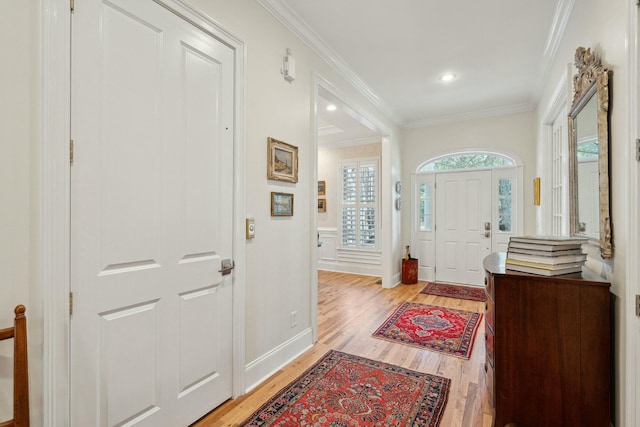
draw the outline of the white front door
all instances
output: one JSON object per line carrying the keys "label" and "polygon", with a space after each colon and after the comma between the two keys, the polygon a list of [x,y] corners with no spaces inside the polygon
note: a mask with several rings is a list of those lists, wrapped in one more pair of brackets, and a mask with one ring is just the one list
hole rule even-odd
{"label": "white front door", "polygon": [[232,392],[232,276],[220,273],[222,259],[232,257],[233,155],[233,50],[151,0],[76,1],[72,22],[72,137],[74,141],[74,160],[71,169],[71,287],[74,296],[71,326],[71,426],[186,426],[230,397]]}
{"label": "white front door", "polygon": [[436,175],[436,279],[440,281],[463,284],[482,285],[484,276],[482,261],[491,251],[492,245],[491,235],[492,199],[490,169],[481,171],[441,173]]}

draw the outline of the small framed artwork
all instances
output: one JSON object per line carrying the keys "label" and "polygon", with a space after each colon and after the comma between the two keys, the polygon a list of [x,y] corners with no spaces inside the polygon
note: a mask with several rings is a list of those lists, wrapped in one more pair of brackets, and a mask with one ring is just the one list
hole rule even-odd
{"label": "small framed artwork", "polygon": [[271,192],[271,216],[293,216],[294,212],[294,195],[290,193]]}
{"label": "small framed artwork", "polygon": [[318,199],[318,212],[326,212],[326,199],[322,198]]}
{"label": "small framed artwork", "polygon": [[322,181],[318,181],[318,195],[326,195],[326,183],[323,179]]}
{"label": "small framed artwork", "polygon": [[267,179],[298,183],[298,147],[286,143],[270,137],[268,139],[268,164]]}

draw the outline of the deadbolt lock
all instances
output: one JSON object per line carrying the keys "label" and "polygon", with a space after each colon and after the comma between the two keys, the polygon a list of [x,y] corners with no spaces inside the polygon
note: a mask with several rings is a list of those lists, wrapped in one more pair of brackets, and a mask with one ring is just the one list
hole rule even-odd
{"label": "deadbolt lock", "polygon": [[233,269],[234,269],[235,265],[234,261],[229,259],[223,259],[221,262],[221,269],[218,271],[221,272],[223,276],[226,275],[230,274]]}

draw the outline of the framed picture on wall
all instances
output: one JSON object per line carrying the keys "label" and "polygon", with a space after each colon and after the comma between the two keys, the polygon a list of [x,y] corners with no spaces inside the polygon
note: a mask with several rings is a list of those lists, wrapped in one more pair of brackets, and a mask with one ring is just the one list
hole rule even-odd
{"label": "framed picture on wall", "polygon": [[322,181],[318,181],[318,195],[325,195],[326,193],[326,183],[323,179]]}
{"label": "framed picture on wall", "polygon": [[320,199],[318,199],[318,212],[326,212],[326,199],[322,198]]}
{"label": "framed picture on wall", "polygon": [[267,179],[298,183],[298,147],[286,143],[270,137],[268,139],[268,164]]}
{"label": "framed picture on wall", "polygon": [[290,193],[271,192],[271,216],[293,216],[294,212],[294,195]]}

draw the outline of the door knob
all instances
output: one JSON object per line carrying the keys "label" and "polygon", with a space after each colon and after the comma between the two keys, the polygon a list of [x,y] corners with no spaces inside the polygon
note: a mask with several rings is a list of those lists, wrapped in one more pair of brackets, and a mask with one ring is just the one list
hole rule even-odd
{"label": "door knob", "polygon": [[490,236],[490,231],[484,231],[486,232],[482,232],[481,235],[482,236],[486,238],[489,238]]}

